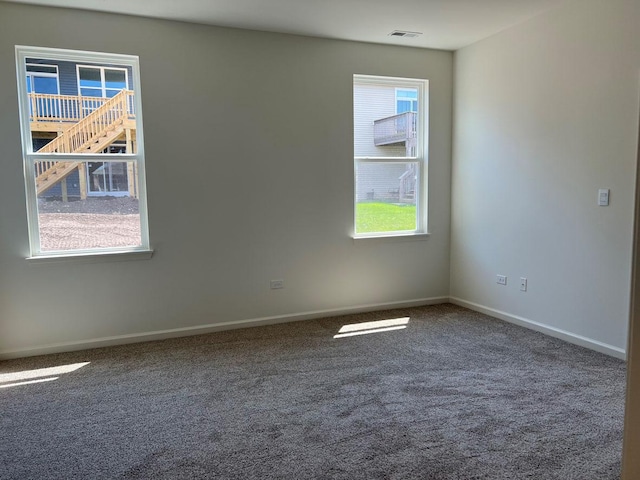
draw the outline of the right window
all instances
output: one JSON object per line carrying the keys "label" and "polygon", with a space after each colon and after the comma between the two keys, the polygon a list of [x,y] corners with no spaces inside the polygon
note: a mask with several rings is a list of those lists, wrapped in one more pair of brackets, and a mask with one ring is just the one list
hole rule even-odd
{"label": "right window", "polygon": [[354,75],[353,86],[354,120],[355,218],[355,237],[420,234],[426,232],[424,179],[427,123],[426,101],[428,81],[424,80],[358,75]]}

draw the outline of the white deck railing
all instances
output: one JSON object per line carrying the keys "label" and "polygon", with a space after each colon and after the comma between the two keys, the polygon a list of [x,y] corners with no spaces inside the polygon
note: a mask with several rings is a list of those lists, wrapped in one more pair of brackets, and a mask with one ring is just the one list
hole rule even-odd
{"label": "white deck railing", "polygon": [[[98,97],[29,93],[30,113],[30,122],[78,122],[110,100],[109,98]],[[130,116],[135,114],[134,110],[133,91],[126,91],[127,101],[127,110]]]}
{"label": "white deck railing", "polygon": [[410,139],[416,138],[417,124],[417,114],[414,112],[403,113],[377,120],[374,121],[374,145],[381,146],[405,142]]}

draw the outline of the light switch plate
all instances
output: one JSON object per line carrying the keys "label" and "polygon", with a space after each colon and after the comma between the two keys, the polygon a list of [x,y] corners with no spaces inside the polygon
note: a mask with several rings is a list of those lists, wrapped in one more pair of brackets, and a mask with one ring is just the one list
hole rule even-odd
{"label": "light switch plate", "polygon": [[598,205],[601,206],[608,206],[609,204],[609,194],[610,190],[608,189],[599,189],[598,192]]}

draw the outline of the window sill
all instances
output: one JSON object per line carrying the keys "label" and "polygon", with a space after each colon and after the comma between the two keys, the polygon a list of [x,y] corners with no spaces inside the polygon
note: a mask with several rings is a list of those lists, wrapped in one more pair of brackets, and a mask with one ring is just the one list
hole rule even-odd
{"label": "window sill", "polygon": [[427,240],[431,233],[403,233],[401,234],[382,234],[354,236],[353,240],[355,244],[374,242],[391,242],[412,241]]}
{"label": "window sill", "polygon": [[141,260],[146,260],[151,258],[154,252],[152,249],[147,250],[121,251],[70,253],[51,255],[39,255],[26,258],[27,262],[31,264],[66,263],[90,263],[111,262]]}

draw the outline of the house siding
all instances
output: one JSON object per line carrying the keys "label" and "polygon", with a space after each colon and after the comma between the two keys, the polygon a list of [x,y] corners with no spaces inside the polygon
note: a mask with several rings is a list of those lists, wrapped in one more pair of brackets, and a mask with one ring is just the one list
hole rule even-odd
{"label": "house siding", "polygon": [[364,163],[360,163],[356,170],[356,201],[398,201],[399,178],[407,169],[405,164]]}
{"label": "house siding", "polygon": [[[72,198],[80,199],[79,174],[78,170],[76,169],[66,177],[67,185],[67,197]],[[62,198],[62,191],[61,182],[59,182],[37,197],[40,198],[49,199],[53,200]]]}
{"label": "house siding", "polygon": [[[58,68],[58,76],[60,92],[61,95],[70,95],[74,96],[78,95],[77,62],[70,62],[57,60],[39,59],[27,59],[27,63],[36,64],[56,65]],[[133,89],[133,72],[131,68],[127,66],[127,89]],[[81,65],[105,66],[109,66],[109,65],[84,62]],[[115,67],[122,68],[117,65],[111,65]]]}
{"label": "house siding", "polygon": [[396,104],[395,87],[386,85],[354,84],[354,155],[358,157],[403,157],[406,153],[405,145],[397,146],[385,146],[379,147],[374,145],[374,121],[391,116],[396,115]]}

